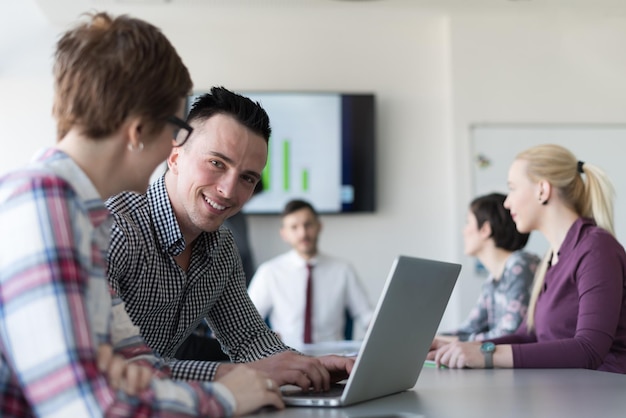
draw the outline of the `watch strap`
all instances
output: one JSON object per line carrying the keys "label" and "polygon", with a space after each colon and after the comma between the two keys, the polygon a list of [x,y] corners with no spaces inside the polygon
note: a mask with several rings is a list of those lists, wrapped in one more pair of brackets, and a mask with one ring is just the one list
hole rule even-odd
{"label": "watch strap", "polygon": [[480,347],[480,351],[482,352],[484,356],[485,366],[486,369],[492,369],[493,367],[493,354],[496,348],[495,344],[492,342],[487,341],[489,342],[483,342]]}
{"label": "watch strap", "polygon": [[488,351],[490,352],[484,352],[485,368],[488,369],[493,369],[493,351]]}

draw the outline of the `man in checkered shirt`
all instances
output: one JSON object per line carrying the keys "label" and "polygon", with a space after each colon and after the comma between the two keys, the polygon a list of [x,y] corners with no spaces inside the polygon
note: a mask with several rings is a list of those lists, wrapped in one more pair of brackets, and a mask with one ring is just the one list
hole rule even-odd
{"label": "man in checkered shirt", "polygon": [[151,348],[168,361],[175,379],[212,380],[218,378],[231,369],[233,364],[208,361],[178,360],[174,358],[176,351],[205,319],[233,363],[247,362],[251,367],[264,371],[279,384],[294,384],[306,389],[325,390],[334,381],[346,378],[354,364],[354,360],[339,356],[308,357],[284,345],[275,333],[268,328],[249,298],[242,264],[231,232],[221,225],[225,219],[238,212],[246,201],[250,198],[267,160],[268,142],[271,130],[267,114],[258,103],[220,87],[215,87],[194,102],[187,120],[194,130],[186,141],[179,138],[167,161],[168,171],[150,186],[145,194],[125,192],[110,199],[107,204],[115,219],[109,253],[109,281],[122,298],[132,319]]}

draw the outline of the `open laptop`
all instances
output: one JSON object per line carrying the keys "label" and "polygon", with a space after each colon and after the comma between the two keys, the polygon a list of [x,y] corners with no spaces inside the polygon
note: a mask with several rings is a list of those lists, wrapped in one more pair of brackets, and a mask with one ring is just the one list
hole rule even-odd
{"label": "open laptop", "polygon": [[438,261],[399,255],[394,261],[381,296],[359,351],[352,373],[345,383],[335,385],[342,393],[303,391],[299,389],[283,389],[283,399],[286,405],[299,406],[344,406],[400,392],[411,388],[415,385],[461,269],[461,265]]}

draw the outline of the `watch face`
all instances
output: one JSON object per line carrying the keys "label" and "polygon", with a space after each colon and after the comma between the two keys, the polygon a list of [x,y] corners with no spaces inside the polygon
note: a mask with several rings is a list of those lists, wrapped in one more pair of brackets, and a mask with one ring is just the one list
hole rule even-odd
{"label": "watch face", "polygon": [[495,350],[495,344],[492,342],[486,342],[482,343],[480,348],[483,353],[496,351]]}

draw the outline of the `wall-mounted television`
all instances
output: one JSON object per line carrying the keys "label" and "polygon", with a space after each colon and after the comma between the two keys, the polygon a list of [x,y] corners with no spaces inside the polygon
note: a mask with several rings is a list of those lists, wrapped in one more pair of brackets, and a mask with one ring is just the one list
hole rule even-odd
{"label": "wall-mounted television", "polygon": [[[374,212],[376,200],[375,179],[375,96],[371,94],[357,94],[337,92],[271,92],[237,91],[241,94],[259,102],[269,115],[272,132],[269,143],[268,161],[262,175],[263,191],[255,195],[243,208],[243,212],[251,214],[279,214],[287,201],[295,198],[304,199],[312,203],[319,212],[324,214],[343,213]],[[202,93],[198,92],[190,97],[190,104]]]}

